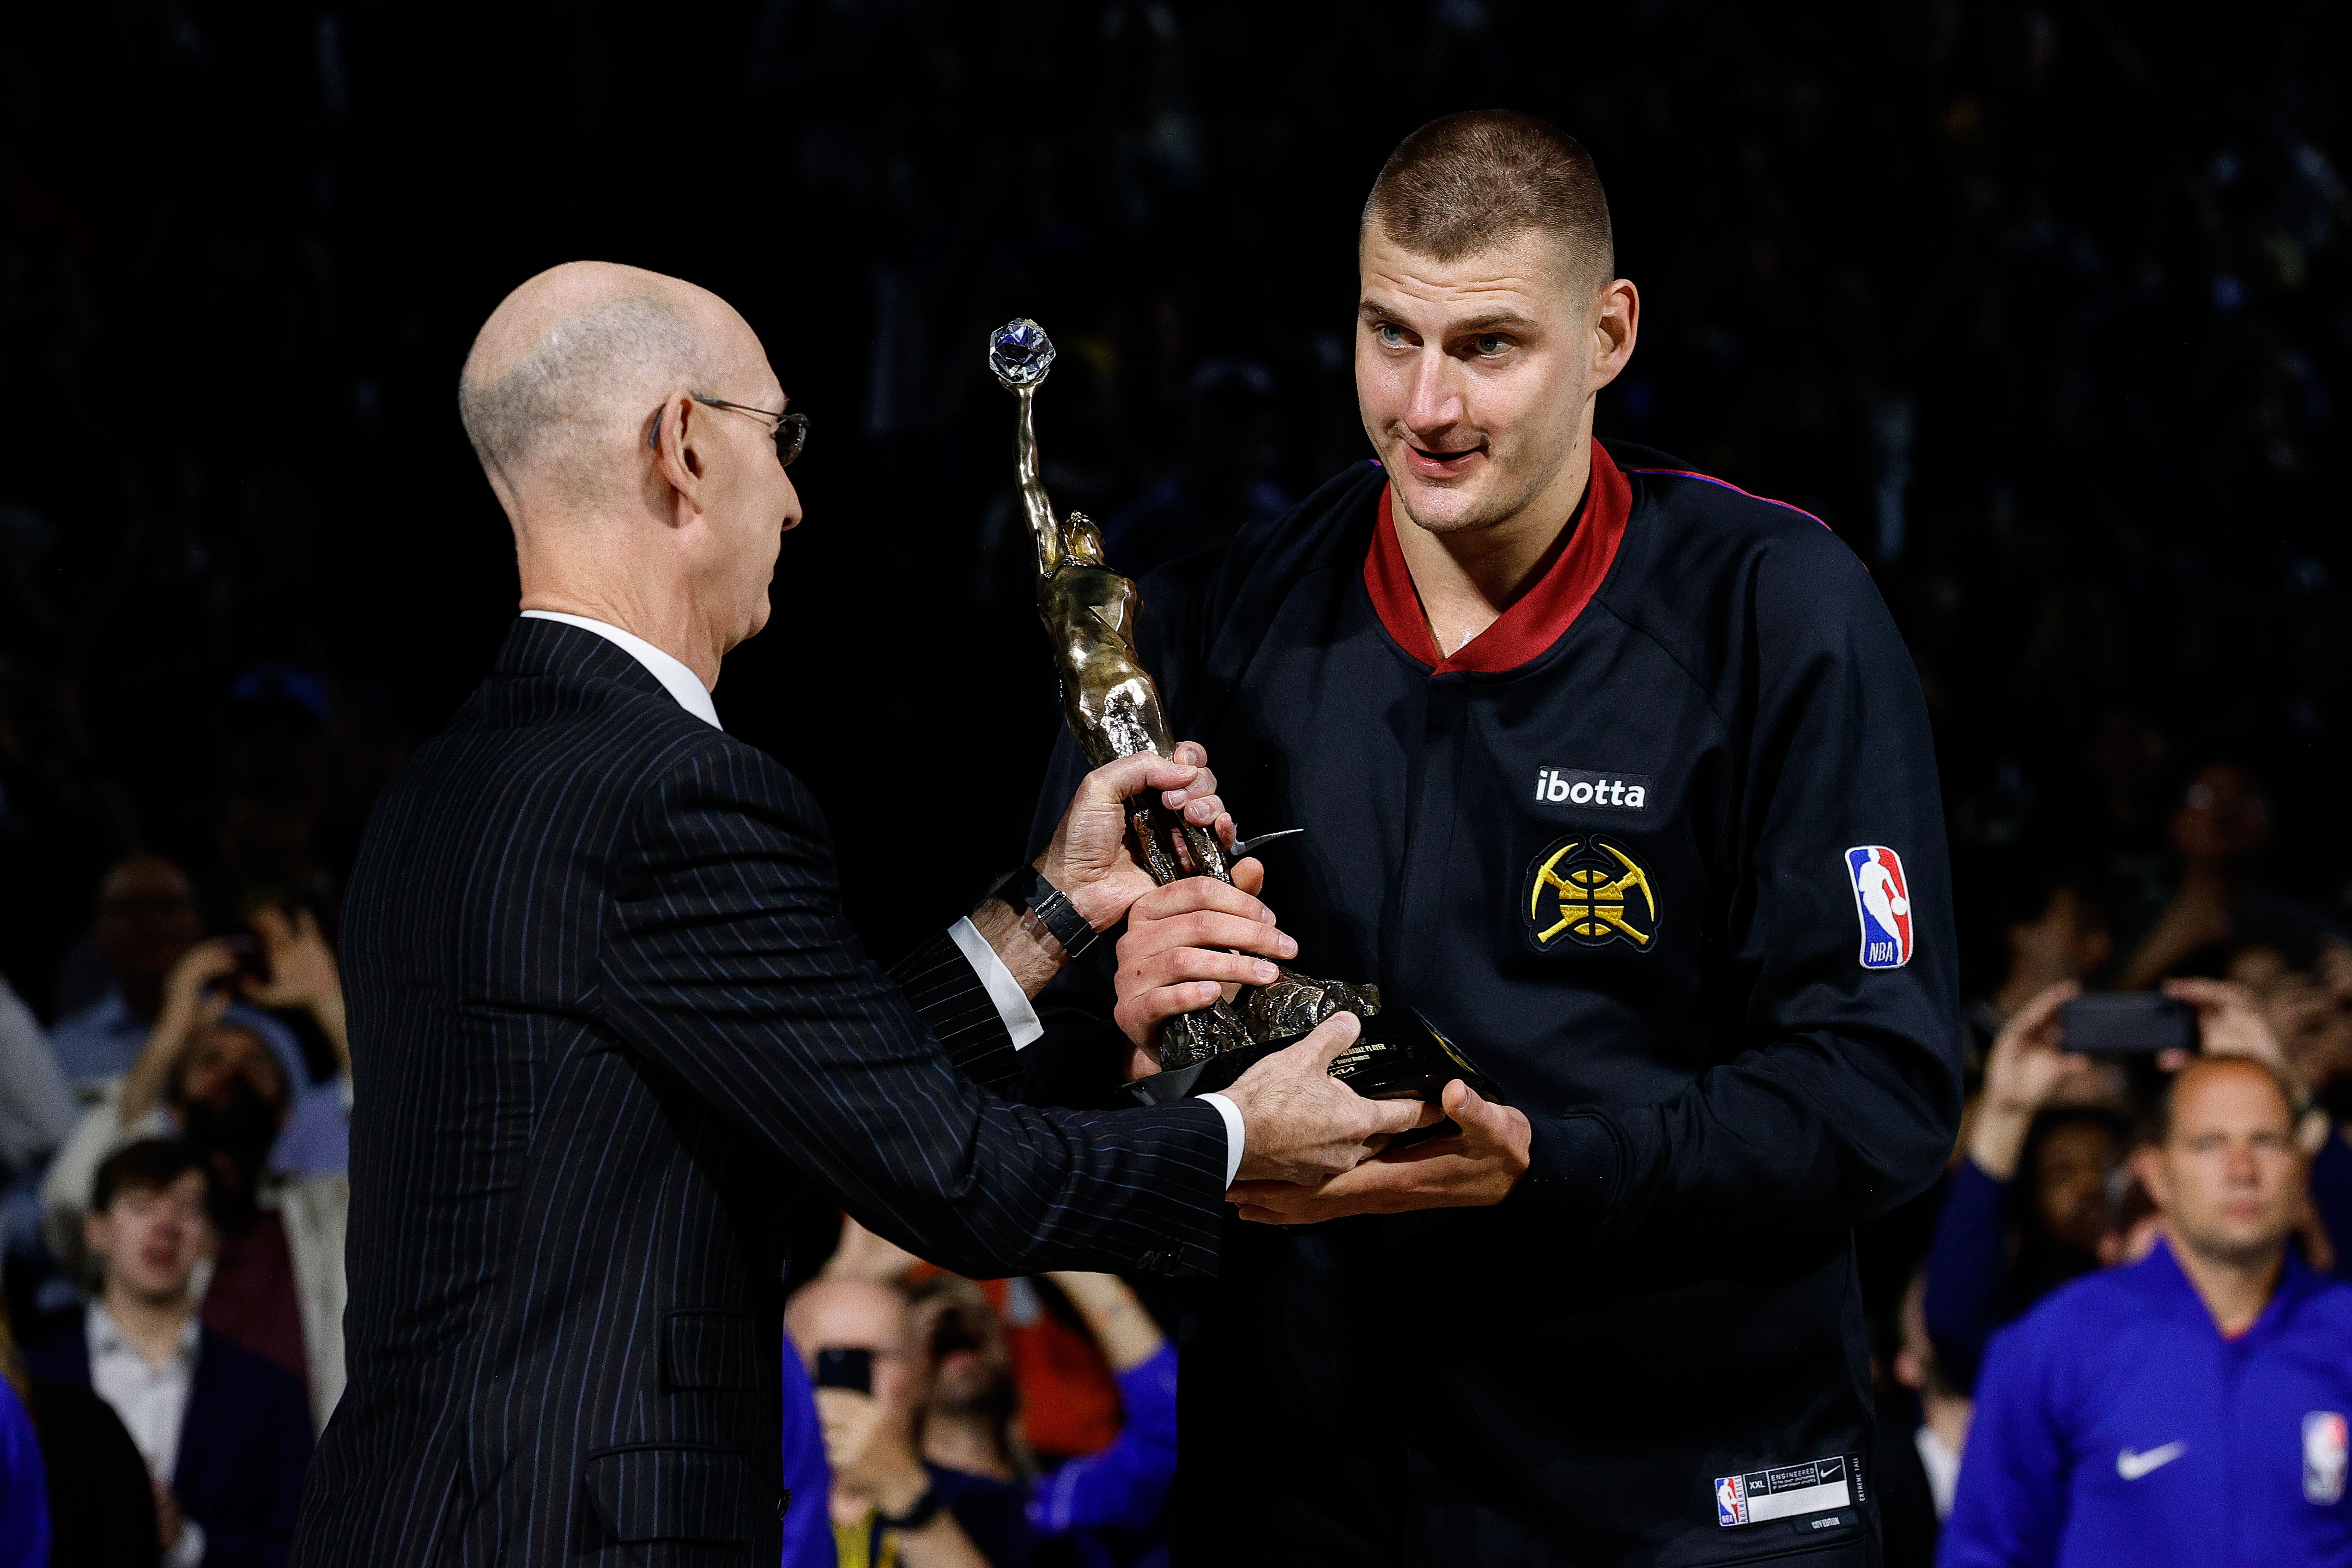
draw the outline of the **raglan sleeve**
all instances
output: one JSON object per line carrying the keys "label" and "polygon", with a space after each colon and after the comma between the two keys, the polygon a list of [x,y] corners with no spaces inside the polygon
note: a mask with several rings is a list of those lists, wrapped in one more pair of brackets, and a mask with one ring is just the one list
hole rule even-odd
{"label": "raglan sleeve", "polygon": [[978,1279],[1064,1268],[1197,1273],[1213,1269],[1221,1221],[1227,1135],[1216,1108],[1200,1103],[1109,1113],[1051,1111],[1003,1103],[961,1072],[899,987],[866,956],[841,911],[828,840],[814,802],[792,776],[760,754],[715,737],[650,780],[635,812],[630,846],[614,874],[597,997],[605,1022],[632,1050],[753,1142],[802,1172],[877,1233],[936,1264]]}
{"label": "raglan sleeve", "polygon": [[1722,917],[1722,1036],[1712,1063],[1682,1090],[1654,1103],[1588,1106],[1535,1119],[1530,1170],[1512,1200],[1607,1233],[1737,1226],[1750,1235],[1853,1224],[1892,1209],[1930,1185],[1952,1150],[1960,1108],[1959,1030],[1945,825],[1925,700],[1902,640],[1858,559],[1825,530],[1811,538],[1780,538],[1755,560],[1728,605],[1752,671],[1744,772],[1735,787],[1736,857]]}

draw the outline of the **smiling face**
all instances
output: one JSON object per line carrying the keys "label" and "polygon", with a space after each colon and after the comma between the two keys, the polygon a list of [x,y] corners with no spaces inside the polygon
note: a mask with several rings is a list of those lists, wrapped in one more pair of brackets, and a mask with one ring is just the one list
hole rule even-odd
{"label": "smiling face", "polygon": [[1410,251],[1373,222],[1363,235],[1355,364],[1360,414],[1402,507],[1419,527],[1442,536],[1504,527],[1524,519],[1540,526],[1557,526],[1575,505],[1583,475],[1577,458],[1590,431],[1591,398],[1620,369],[1633,348],[1633,290],[1621,280],[1602,287],[1578,281],[1573,256],[1557,238],[1533,229],[1448,263]]}

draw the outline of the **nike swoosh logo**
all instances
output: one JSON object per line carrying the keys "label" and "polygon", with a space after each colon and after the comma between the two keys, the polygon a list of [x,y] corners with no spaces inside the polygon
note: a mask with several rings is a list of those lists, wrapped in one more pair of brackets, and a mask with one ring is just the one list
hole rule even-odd
{"label": "nike swoosh logo", "polygon": [[2116,1470],[2119,1477],[2127,1481],[2137,1480],[2179,1457],[2186,1449],[2185,1440],[2176,1440],[2158,1448],[2138,1453],[2127,1448],[2119,1451],[2116,1461]]}

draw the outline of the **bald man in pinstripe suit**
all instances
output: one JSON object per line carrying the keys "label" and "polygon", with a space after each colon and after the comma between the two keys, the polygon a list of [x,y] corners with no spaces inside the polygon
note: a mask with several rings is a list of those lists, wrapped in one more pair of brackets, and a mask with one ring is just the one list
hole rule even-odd
{"label": "bald man in pinstripe suit", "polygon": [[314,1459],[293,1554],[299,1564],[774,1563],[780,1514],[777,1351],[783,1220],[795,1198],[821,1194],[917,1255],[978,1277],[1057,1268],[1201,1272],[1214,1268],[1224,1191],[1237,1176],[1310,1179],[1353,1166],[1420,1110],[1357,1099],[1321,1071],[1355,1031],[1347,1019],[1256,1068],[1224,1094],[1150,1110],[1087,1113],[1019,1108],[989,1096],[1038,1027],[1026,1001],[1078,946],[1150,884],[1125,852],[1120,799],[1146,789],[1230,836],[1203,757],[1130,758],[1091,775],[1036,870],[1049,886],[1025,913],[994,899],[886,974],[866,959],[842,918],[822,815],[789,772],[719,730],[709,696],[722,654],[765,622],[767,580],[799,507],[784,471],[801,434],[755,336],[720,300],[677,280],[604,264],[571,264],[525,283],[485,325],[461,380],[461,412],[516,534],[524,611],[484,685],[387,788],[370,823],[351,885],[344,952],[355,1070],[346,1392]]}

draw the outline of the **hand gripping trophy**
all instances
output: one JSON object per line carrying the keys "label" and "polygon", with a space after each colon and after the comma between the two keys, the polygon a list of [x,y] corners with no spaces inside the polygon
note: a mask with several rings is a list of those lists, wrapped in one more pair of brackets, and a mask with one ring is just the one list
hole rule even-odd
{"label": "hand gripping trophy", "polygon": [[[1099,529],[1080,512],[1057,520],[1039,477],[1033,415],[1034,397],[1055,361],[1055,348],[1042,327],[1024,318],[996,329],[989,339],[990,368],[1018,402],[1016,452],[1019,490],[1037,555],[1037,601],[1059,674],[1066,721],[1093,768],[1143,750],[1171,757],[1174,746],[1156,684],[1137,657],[1132,636],[1142,606],[1136,585],[1105,564]],[[1303,1035],[1338,1011],[1350,1011],[1368,1021],[1357,1045],[1332,1065],[1331,1072],[1374,1097],[1412,1094],[1434,1101],[1452,1077],[1466,1077],[1484,1093],[1492,1086],[1414,1013],[1384,1016],[1378,988],[1318,979],[1284,968],[1276,980],[1165,1023],[1158,1050],[1163,1073],[1134,1086],[1143,1099],[1171,1098],[1230,1082],[1249,1061]],[[1148,793],[1129,801],[1129,826],[1140,860],[1161,884],[1195,873],[1231,881],[1223,851],[1212,830],[1186,823]]]}

